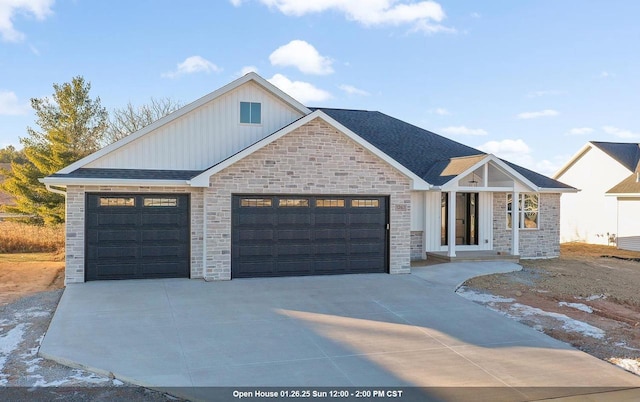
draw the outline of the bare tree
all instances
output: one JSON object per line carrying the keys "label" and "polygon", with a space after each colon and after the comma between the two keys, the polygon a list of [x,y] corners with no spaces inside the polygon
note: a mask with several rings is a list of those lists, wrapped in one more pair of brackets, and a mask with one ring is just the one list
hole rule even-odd
{"label": "bare tree", "polygon": [[137,131],[178,109],[183,106],[182,102],[174,100],[170,98],[151,98],[149,103],[141,106],[135,106],[129,102],[125,107],[114,109],[111,114],[105,140],[106,144],[110,144],[127,136],[132,133]]}

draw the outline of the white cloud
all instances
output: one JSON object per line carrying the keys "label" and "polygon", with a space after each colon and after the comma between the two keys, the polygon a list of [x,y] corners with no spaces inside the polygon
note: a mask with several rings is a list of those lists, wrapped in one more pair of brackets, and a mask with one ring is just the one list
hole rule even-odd
{"label": "white cloud", "polygon": [[496,156],[539,173],[546,175],[551,175],[555,172],[569,159],[570,155],[557,155],[552,158],[554,160],[536,159],[532,154],[532,149],[521,139],[505,139],[498,141],[490,141],[476,147],[485,152],[496,155]]}
{"label": "white cloud", "polygon": [[443,116],[447,115],[451,115],[451,113],[445,108],[438,107],[440,108],[431,109],[430,108],[429,113],[438,115]]}
{"label": "white cloud", "polygon": [[[429,24],[428,21],[440,22],[444,20],[446,16],[441,6],[436,1],[401,2],[395,0],[264,0],[259,0],[271,8],[275,8],[284,14],[290,16],[300,16],[312,13],[319,13],[327,11],[336,11],[342,13],[349,20],[355,21],[367,27],[372,26],[414,24],[414,31],[423,31],[429,33],[448,31],[455,31],[454,29],[441,26],[437,24]],[[238,0],[231,0],[234,4]]]}
{"label": "white cloud", "polygon": [[258,72],[258,68],[256,66],[250,65],[251,66],[246,66],[242,67],[240,71],[237,73],[239,76],[243,76],[251,72],[255,72],[256,73]]}
{"label": "white cloud", "polygon": [[338,87],[340,89],[350,95],[370,96],[370,93],[364,90],[355,87],[351,85],[347,85],[343,84]]}
{"label": "white cloud", "polygon": [[238,7],[242,4],[243,0],[230,0],[230,1],[233,6]]}
{"label": "white cloud", "polygon": [[516,155],[528,154],[530,150],[529,146],[521,139],[514,140],[510,139],[504,139],[506,140],[497,141],[493,140],[485,143],[477,148],[483,151],[489,153],[508,160],[511,159],[507,156]]}
{"label": "white cloud", "polygon": [[567,135],[584,135],[592,133],[594,131],[592,128],[588,127],[581,127],[577,128],[573,128],[569,130],[566,134]]}
{"label": "white cloud", "polygon": [[297,68],[302,72],[307,74],[324,75],[330,74],[334,72],[332,65],[332,60],[319,54],[315,47],[303,40],[294,40],[276,49],[269,57],[271,64],[275,66],[292,66]]}
{"label": "white cloud", "polygon": [[331,98],[331,94],[324,90],[317,88],[310,83],[299,81],[292,81],[282,74],[276,74],[268,81],[283,91],[302,103],[311,102],[321,102]]}
{"label": "white cloud", "polygon": [[411,30],[411,32],[420,32],[425,34],[446,33],[456,33],[457,31],[455,28],[449,27],[439,24],[435,24],[431,23],[426,20],[421,20],[416,22],[414,26]]}
{"label": "white cloud", "polygon": [[553,96],[566,95],[567,93],[566,91],[556,90],[539,90],[541,91],[536,91],[530,92],[527,96],[527,97],[532,98],[546,96]]}
{"label": "white cloud", "polygon": [[14,27],[13,20],[16,14],[21,14],[34,17],[38,20],[43,20],[54,12],[50,9],[54,5],[54,0],[0,0],[0,34],[4,42],[19,42],[25,39],[24,33],[17,31]]}
{"label": "white cloud", "polygon": [[205,73],[217,72],[221,72],[222,68],[219,67],[210,61],[207,60],[200,56],[191,56],[186,58],[183,62],[177,64],[177,70],[168,72],[162,74],[163,77],[170,78],[175,78],[182,75],[189,74],[204,72]]}
{"label": "white cloud", "polygon": [[555,110],[549,109],[533,112],[525,112],[521,113],[516,116],[519,119],[532,119],[542,117],[548,117],[555,116],[559,115],[559,112]]}
{"label": "white cloud", "polygon": [[0,91],[0,115],[23,115],[28,113],[29,107],[28,103],[20,104],[15,93],[10,91]]}
{"label": "white cloud", "polygon": [[602,71],[599,76],[601,77],[599,78],[611,78],[616,76],[614,75],[616,74],[605,71]]}
{"label": "white cloud", "polygon": [[489,133],[483,129],[475,129],[469,128],[465,126],[450,126],[441,129],[440,131],[446,134],[453,135],[460,135],[483,136]]}
{"label": "white cloud", "polygon": [[640,137],[640,133],[635,133],[631,131],[626,129],[622,129],[612,126],[603,126],[602,128],[605,133],[615,136],[622,139],[633,139],[638,138]]}

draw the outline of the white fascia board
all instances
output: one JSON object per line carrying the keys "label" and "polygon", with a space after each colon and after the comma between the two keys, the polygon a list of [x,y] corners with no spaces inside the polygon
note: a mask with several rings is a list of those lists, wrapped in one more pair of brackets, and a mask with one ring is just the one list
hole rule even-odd
{"label": "white fascia board", "polygon": [[588,141],[581,149],[577,152],[559,169],[550,177],[557,180],[583,156],[591,149],[595,147]]}
{"label": "white fascia board", "polygon": [[573,188],[541,188],[537,191],[540,193],[577,193],[582,190],[574,188]]}
{"label": "white fascia board", "polygon": [[92,178],[46,177],[38,180],[45,184],[65,187],[69,185],[98,185],[121,186],[133,186],[156,187],[160,186],[185,187],[189,187],[189,182],[186,180],[163,180],[141,179],[120,179]]}
{"label": "white fascia board", "polygon": [[187,105],[163,117],[149,125],[131,134],[126,137],[99,150],[90,155],[71,164],[57,172],[63,174],[70,173],[112,152],[169,123],[179,118],[213,100],[229,92],[250,81],[253,81],[275,96],[303,114],[309,114],[311,111],[302,104],[254,72],[250,72],[242,77]]}
{"label": "white fascia board", "polygon": [[429,190],[432,186],[421,178],[399,163],[329,116],[320,110],[317,110],[311,113],[280,130],[214,166],[195,177],[190,180],[190,184],[195,187],[209,187],[209,178],[220,171],[255,152],[316,118],[320,118],[327,123],[351,139],[383,160],[404,175],[412,180],[412,190]]}
{"label": "white fascia board", "polygon": [[640,197],[640,193],[605,193],[605,197],[609,197],[628,198],[638,198]]}
{"label": "white fascia board", "polygon": [[536,192],[540,190],[540,188],[509,166],[504,162],[492,154],[487,154],[487,156],[440,187],[445,191],[452,189],[457,188],[457,181],[474,171],[486,163],[493,162],[496,167],[504,173],[533,191]]}

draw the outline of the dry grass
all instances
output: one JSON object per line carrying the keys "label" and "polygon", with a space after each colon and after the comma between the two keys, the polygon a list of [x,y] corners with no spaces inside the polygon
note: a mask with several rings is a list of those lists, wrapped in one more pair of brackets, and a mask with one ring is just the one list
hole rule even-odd
{"label": "dry grass", "polygon": [[64,225],[48,226],[36,226],[23,223],[5,221],[0,223],[0,253],[22,253],[45,252],[63,252],[64,248]]}

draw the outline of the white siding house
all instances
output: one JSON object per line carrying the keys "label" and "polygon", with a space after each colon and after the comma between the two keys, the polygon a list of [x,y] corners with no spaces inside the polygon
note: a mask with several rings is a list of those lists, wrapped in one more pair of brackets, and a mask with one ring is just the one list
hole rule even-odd
{"label": "white siding house", "polygon": [[617,244],[619,248],[640,250],[640,196],[640,192],[632,187],[635,182],[640,149],[637,143],[616,143],[591,141],[584,146],[552,177],[580,189],[579,193],[567,194],[561,199],[560,242],[578,241],[594,244]]}

